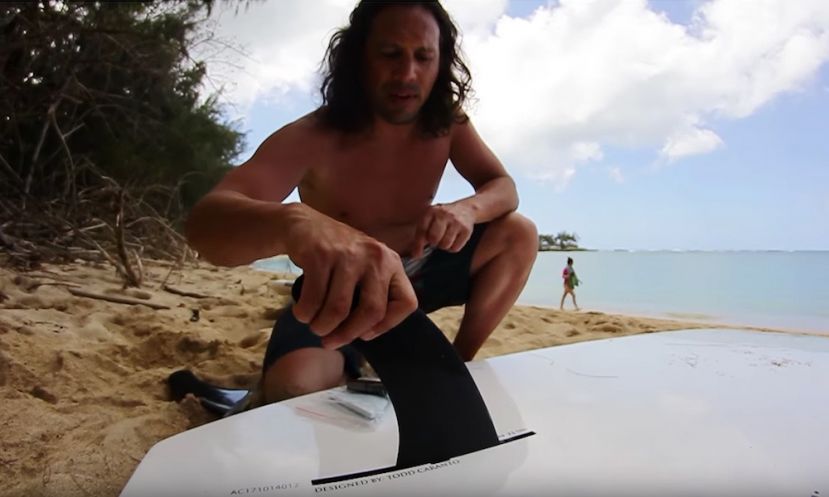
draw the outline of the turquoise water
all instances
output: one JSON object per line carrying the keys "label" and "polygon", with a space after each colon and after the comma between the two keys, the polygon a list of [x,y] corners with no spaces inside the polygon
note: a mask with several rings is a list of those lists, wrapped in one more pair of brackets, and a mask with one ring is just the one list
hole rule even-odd
{"label": "turquoise water", "polygon": [[[574,258],[576,271],[582,283],[575,292],[581,309],[741,325],[748,325],[829,333],[829,251],[795,252],[644,252],[596,251],[592,252],[544,252],[539,254],[527,285],[519,298],[521,304],[558,307],[562,291],[561,272],[569,255]],[[258,261],[254,266],[265,270],[301,273],[285,257]],[[568,297],[567,307],[573,306]]]}
{"label": "turquoise water", "polygon": [[708,321],[719,323],[750,325],[829,333],[829,252],[821,251],[805,252],[644,252],[598,251],[594,252],[541,252],[519,301],[525,304],[558,307],[562,292],[561,272],[568,256],[573,257],[575,269],[582,283],[575,292],[581,308],[606,311]]}

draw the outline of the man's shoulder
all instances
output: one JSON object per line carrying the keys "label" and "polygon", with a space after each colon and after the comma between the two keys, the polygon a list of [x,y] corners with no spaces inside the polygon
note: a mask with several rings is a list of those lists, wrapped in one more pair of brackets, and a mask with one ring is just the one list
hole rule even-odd
{"label": "man's shoulder", "polygon": [[319,114],[319,108],[309,113],[284,126],[284,127],[278,131],[284,131],[296,134],[314,135],[318,135],[324,132],[327,128],[324,123]]}
{"label": "man's shoulder", "polygon": [[456,116],[448,130],[448,136],[453,142],[458,141],[465,141],[474,136],[477,136],[477,132],[470,117],[465,113],[461,113]]}
{"label": "man's shoulder", "polygon": [[304,148],[313,147],[317,148],[321,146],[335,134],[319,116],[319,108],[285,125],[274,132],[268,140],[295,146],[301,146]]}

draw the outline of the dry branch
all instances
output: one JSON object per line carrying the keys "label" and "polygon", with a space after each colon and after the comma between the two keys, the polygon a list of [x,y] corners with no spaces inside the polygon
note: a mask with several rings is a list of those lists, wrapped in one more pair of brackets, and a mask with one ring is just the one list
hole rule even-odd
{"label": "dry branch", "polygon": [[174,294],[182,296],[195,298],[199,299],[204,298],[213,298],[213,296],[185,290],[182,290],[172,286],[168,285],[163,285],[163,289],[168,292]]}
{"label": "dry branch", "polygon": [[51,281],[49,282],[37,282],[39,286],[64,286],[74,288],[81,288],[83,285],[77,283],[64,281]]}
{"label": "dry branch", "polygon": [[[186,33],[197,33],[201,20],[200,2],[161,2],[161,7],[139,2],[127,3],[122,16],[96,15],[110,11],[106,3],[72,2],[12,2],[10,7],[0,7],[3,41],[0,45],[0,181],[0,263],[28,271],[46,262],[62,263],[82,259],[112,264],[127,286],[140,286],[143,275],[142,258],[178,261],[176,268],[197,260],[176,228],[188,205],[222,169],[230,165],[224,157],[234,149],[232,129],[204,116],[212,104],[195,104],[200,75],[187,50],[194,43]],[[174,163],[164,153],[190,141],[185,134],[164,132],[181,126],[191,114],[200,131],[193,139],[202,139],[204,130],[221,139],[209,155],[222,160]],[[138,179],[127,169],[151,173]],[[157,151],[159,160],[144,154],[145,150]]]}
{"label": "dry branch", "polygon": [[128,252],[126,247],[124,231],[124,202],[125,192],[122,190],[119,195],[119,209],[116,218],[116,244],[119,260],[125,279],[125,284],[128,286],[137,287],[141,285],[142,276],[139,264],[139,273],[133,269]]}
{"label": "dry branch", "polygon": [[107,301],[117,303],[132,305],[144,305],[159,310],[166,310],[171,308],[165,305],[128,297],[100,294],[70,287],[67,290],[72,294],[76,296]]}

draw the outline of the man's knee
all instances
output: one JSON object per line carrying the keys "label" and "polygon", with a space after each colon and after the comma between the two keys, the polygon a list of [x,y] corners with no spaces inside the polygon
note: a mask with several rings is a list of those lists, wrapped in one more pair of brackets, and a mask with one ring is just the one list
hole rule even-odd
{"label": "man's knee", "polygon": [[344,360],[341,352],[315,348],[303,348],[288,353],[276,360],[266,371],[263,378],[264,402],[271,403],[335,387],[342,383],[344,377],[343,370]]}
{"label": "man's knee", "polygon": [[503,232],[504,239],[507,247],[521,254],[532,254],[533,260],[538,249],[538,234],[536,226],[531,220],[516,212],[512,212],[496,221]]}
{"label": "man's knee", "polygon": [[478,270],[499,256],[506,255],[521,269],[526,269],[532,265],[535,260],[538,249],[538,238],[536,226],[531,220],[516,212],[512,212],[489,223],[473,258],[471,269],[472,273],[476,274]]}

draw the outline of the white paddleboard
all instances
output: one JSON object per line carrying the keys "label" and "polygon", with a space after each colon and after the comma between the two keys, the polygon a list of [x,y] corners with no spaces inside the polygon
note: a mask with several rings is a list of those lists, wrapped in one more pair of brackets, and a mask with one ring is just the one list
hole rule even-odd
{"label": "white paddleboard", "polygon": [[678,496],[829,497],[829,338],[772,333],[713,329],[656,333],[559,346],[468,363],[468,367],[487,406],[502,444],[440,462],[395,470],[398,436],[394,411],[371,423],[332,403],[325,391],[246,412],[181,433],[157,444],[145,456],[120,496],[290,496],[331,495],[354,496],[422,495],[530,496]]}

